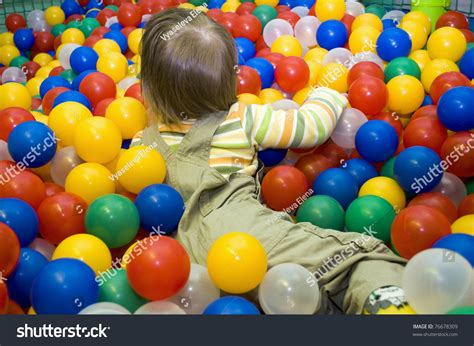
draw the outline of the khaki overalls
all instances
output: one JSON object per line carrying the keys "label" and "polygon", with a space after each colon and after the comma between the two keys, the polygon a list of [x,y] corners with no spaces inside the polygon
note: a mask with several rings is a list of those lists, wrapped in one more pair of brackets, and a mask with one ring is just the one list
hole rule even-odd
{"label": "khaki overalls", "polygon": [[288,215],[270,210],[259,202],[260,192],[260,173],[255,177],[238,173],[234,174],[227,180],[208,164],[211,143],[214,133],[226,116],[226,112],[219,112],[200,119],[185,136],[177,151],[172,151],[161,137],[156,127],[152,126],[143,131],[143,145],[154,145],[167,161],[167,183],[176,189],[184,197],[186,208],[178,228],[177,238],[185,247],[192,261],[205,266],[209,248],[217,238],[224,234],[235,231],[245,232],[254,236],[261,242],[267,253],[269,266],[287,262],[301,264],[316,275],[323,299],[318,313],[360,313],[366,300],[371,292],[380,287],[390,285],[401,287],[401,276],[403,259],[395,255],[380,241],[374,238],[356,233],[342,232],[319,228],[308,223],[294,224]]}

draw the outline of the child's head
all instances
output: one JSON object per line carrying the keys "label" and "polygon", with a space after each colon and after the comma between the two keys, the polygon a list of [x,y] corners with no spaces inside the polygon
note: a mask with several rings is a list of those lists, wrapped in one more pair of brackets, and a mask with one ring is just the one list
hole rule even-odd
{"label": "child's head", "polygon": [[222,110],[228,110],[232,103],[236,102],[236,76],[237,54],[233,39],[224,27],[214,22],[203,13],[182,9],[165,10],[154,16],[147,25],[142,39],[141,58],[141,76],[143,92],[147,102],[155,113],[159,115],[161,121],[167,123],[179,123],[184,117],[199,118],[205,114]]}

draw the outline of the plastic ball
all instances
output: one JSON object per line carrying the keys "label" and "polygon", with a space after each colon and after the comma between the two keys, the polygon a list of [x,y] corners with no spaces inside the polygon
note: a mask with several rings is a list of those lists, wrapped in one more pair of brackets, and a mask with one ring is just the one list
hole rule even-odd
{"label": "plastic ball", "polygon": [[344,228],[344,210],[337,200],[329,196],[321,195],[313,196],[304,201],[302,205],[298,209],[296,216],[298,222],[308,222],[318,227],[342,231]]}
{"label": "plastic ball", "polygon": [[407,125],[403,134],[403,143],[406,149],[413,146],[423,146],[431,149],[439,154],[444,142],[447,138],[448,134],[446,129],[437,118],[423,117],[421,118],[413,119]]}
{"label": "plastic ball", "polygon": [[453,160],[449,160],[449,164],[448,171],[455,174],[460,177],[467,177],[472,176],[472,172],[474,171],[474,151],[469,149],[469,144],[472,140],[473,136],[471,132],[465,131],[456,133],[446,138],[441,148],[441,157],[445,158],[447,162],[449,156],[454,155]]}
{"label": "plastic ball", "polygon": [[367,52],[375,52],[376,48],[376,43],[380,35],[380,31],[372,27],[363,26],[352,31],[351,35],[349,36],[349,40],[348,44],[350,49],[354,54],[359,53],[367,54]]}
{"label": "plastic ball", "polygon": [[93,72],[84,77],[84,78],[80,84],[79,91],[86,96],[94,107],[101,101],[108,98],[115,98],[117,90],[115,85],[114,80],[105,74],[98,72]]}
{"label": "plastic ball", "polygon": [[0,52],[0,64],[7,66],[9,66],[12,61],[16,58],[20,56],[20,52],[15,46],[7,44],[2,46],[2,50]]}
{"label": "plastic ball", "polygon": [[18,29],[14,34],[14,40],[15,46],[19,49],[23,51],[26,50],[30,50],[33,46],[35,42],[35,38],[32,30],[24,28],[25,29]]}
{"label": "plastic ball", "polygon": [[468,131],[474,127],[474,118],[472,115],[472,110],[474,106],[474,88],[467,86],[459,86],[451,89],[445,92],[441,97],[438,104],[437,111],[440,120],[447,129],[454,131]]}
{"label": "plastic ball", "polygon": [[404,57],[399,57],[401,58],[396,58],[389,63],[384,71],[385,75],[385,81],[388,82],[394,78],[398,76],[405,75],[409,75],[414,77],[417,79],[421,79],[421,71],[418,65],[415,61],[410,58]]}
{"label": "plastic ball", "polygon": [[277,17],[277,11],[272,6],[266,5],[259,5],[252,11],[252,15],[254,15],[260,22],[263,28],[268,22]]}
{"label": "plastic ball", "polygon": [[428,37],[428,32],[422,23],[415,21],[408,20],[404,21],[400,24],[400,28],[407,32],[409,34],[412,44],[412,51],[416,51],[425,47]]}
{"label": "plastic ball", "polygon": [[387,87],[389,96],[388,101],[388,108],[393,111],[399,114],[408,114],[413,112],[419,108],[423,102],[424,98],[424,92],[422,83],[417,79],[410,75],[401,75],[395,77],[388,82]]}
{"label": "plastic ball", "polygon": [[[4,109],[0,111],[0,139],[6,141],[7,141],[10,134],[13,129],[20,124],[26,122],[35,120],[31,113],[23,108],[14,107],[10,107]],[[10,157],[9,154],[8,152],[8,157]]]}
{"label": "plastic ball", "polygon": [[372,195],[380,197],[388,201],[392,205],[396,212],[397,212],[404,208],[406,203],[406,199],[405,194],[403,190],[394,179],[384,176],[381,176],[370,179],[362,185],[359,191],[359,197],[368,195]]}
{"label": "plastic ball", "polygon": [[258,153],[258,157],[263,163],[266,167],[269,167],[274,166],[281,162],[285,157],[288,151],[287,149],[265,149],[267,150],[263,150]]}
{"label": "plastic ball", "polygon": [[386,106],[388,99],[388,90],[383,81],[378,78],[370,76],[361,76],[351,84],[348,93],[349,102],[351,106],[361,111],[365,114],[375,115],[382,111]]}
{"label": "plastic ball", "polygon": [[427,63],[425,67],[422,71],[421,80],[426,92],[429,92],[432,84],[435,79],[440,75],[446,72],[450,72],[452,71],[459,72],[459,68],[453,61],[446,59],[433,59]]}
{"label": "plastic ball", "polygon": [[347,75],[348,77],[348,69],[344,65],[337,63],[330,63],[322,67],[318,75],[316,85],[319,87],[327,87],[337,91],[343,93],[347,92],[348,88]]}
{"label": "plastic ball", "polygon": [[257,307],[247,300],[241,297],[235,296],[227,296],[218,299],[208,305],[204,311],[203,315],[261,315]]}
{"label": "plastic ball", "polygon": [[22,247],[28,246],[35,238],[38,232],[38,219],[33,208],[24,201],[14,198],[0,198],[0,221],[7,225],[14,231],[18,238]]}
{"label": "plastic ball", "polygon": [[427,249],[414,257],[409,261],[404,270],[402,278],[402,286],[411,307],[419,314],[444,314],[457,307],[469,305],[472,283],[472,267],[466,259],[459,255],[443,249]]}
{"label": "plastic ball", "polygon": [[18,263],[20,254],[20,242],[16,234],[9,226],[2,222],[0,225],[0,271],[3,277],[8,277],[15,269]]}
{"label": "plastic ball", "polygon": [[432,191],[435,192],[439,192],[448,197],[454,202],[457,207],[465,197],[467,193],[466,188],[462,180],[457,176],[449,172],[444,172],[441,180],[438,185],[435,186]]}
{"label": "plastic ball", "polygon": [[302,53],[302,47],[299,41],[295,37],[288,35],[282,35],[275,40],[271,46],[271,51],[275,53],[279,53],[287,57],[293,56],[296,57],[301,57]]}
{"label": "plastic ball", "polygon": [[128,62],[126,58],[122,54],[114,52],[111,52],[100,55],[97,63],[97,70],[105,74],[111,78],[116,83],[123,79],[127,75],[128,69]]}
{"label": "plastic ball", "polygon": [[127,38],[122,32],[113,30],[104,34],[104,39],[110,39],[116,42],[119,46],[122,54],[125,54],[128,48],[128,42]]}
{"label": "plastic ball", "polygon": [[129,282],[134,291],[144,298],[151,300],[160,300],[169,298],[179,292],[184,286],[189,278],[190,270],[190,262],[189,257],[184,248],[175,240],[165,236],[154,235],[140,241],[134,248],[142,247],[142,251],[139,255],[132,257],[126,268]]}
{"label": "plastic ball", "polygon": [[140,46],[143,34],[143,29],[136,29],[132,31],[128,37],[128,45],[131,51],[135,54],[139,54],[140,52]]}
{"label": "plastic ball", "polygon": [[266,274],[258,290],[259,303],[266,314],[314,314],[319,305],[320,299],[319,287],[313,274],[304,267],[298,264],[290,263],[282,263],[271,268]]}
{"label": "plastic ball", "polygon": [[266,44],[271,47],[277,38],[281,36],[292,36],[294,32],[293,28],[289,22],[280,18],[276,18],[267,23],[263,29],[263,38]]}
{"label": "plastic ball", "polygon": [[464,54],[459,62],[459,67],[462,73],[466,76],[471,79],[474,79],[474,49],[470,48]]}
{"label": "plastic ball", "polygon": [[433,248],[438,248],[450,250],[464,257],[474,267],[474,236],[460,233],[456,234],[451,234],[439,239],[434,243]]}
{"label": "plastic ball", "polygon": [[59,149],[51,163],[51,170],[50,172],[52,180],[60,186],[64,186],[66,178],[70,171],[75,167],[80,164],[85,163],[77,154],[74,147],[70,146]]}
{"label": "plastic ball", "polygon": [[317,43],[323,48],[330,50],[339,47],[343,47],[347,41],[348,35],[347,30],[344,25],[344,24],[337,20],[329,20],[322,23],[317,30],[316,35]]}
{"label": "plastic ball", "polygon": [[66,146],[74,144],[74,132],[78,124],[83,120],[93,116],[92,115],[88,108],[81,104],[76,102],[66,102],[58,105],[50,112],[48,125],[54,132],[57,139],[61,141],[61,145]]}
{"label": "plastic ball", "polygon": [[331,160],[324,156],[319,154],[309,154],[303,156],[295,163],[295,167],[301,171],[306,177],[309,186],[313,186],[312,185],[317,176],[327,169],[331,168],[335,166]]}
{"label": "plastic ball", "polygon": [[435,23],[431,23],[431,19],[430,18],[425,12],[419,11],[410,11],[410,12],[404,15],[401,22],[402,25],[407,22],[414,22],[418,23],[423,26],[423,27],[428,35],[431,31],[432,27]]}
{"label": "plastic ball", "polygon": [[263,58],[253,58],[248,60],[247,60],[245,64],[250,67],[254,68],[258,73],[260,77],[262,85],[262,88],[267,88],[271,87],[274,81],[274,70],[272,64]]}
{"label": "plastic ball", "polygon": [[238,294],[247,292],[258,286],[262,280],[267,270],[267,258],[265,250],[258,240],[251,235],[241,232],[231,232],[219,237],[213,244],[208,252],[207,265],[209,274],[214,284],[222,290],[229,293]]}
{"label": "plastic ball", "polygon": [[52,26],[63,23],[65,19],[65,14],[62,9],[58,6],[51,6],[45,10],[44,15],[46,21],[48,25]]}
{"label": "plastic ball", "polygon": [[447,59],[456,62],[461,59],[466,50],[466,40],[462,32],[455,28],[449,27],[444,27],[434,31],[428,40],[427,47],[428,52],[431,58],[434,59],[438,58]]}
{"label": "plastic ball", "polygon": [[96,303],[98,300],[99,287],[95,279],[95,273],[88,265],[79,260],[70,258],[62,258],[48,263],[39,273],[33,284],[31,292],[32,304],[35,311],[39,314],[76,314],[86,306]]}
{"label": "plastic ball", "polygon": [[297,91],[303,88],[307,84],[309,77],[310,72],[308,66],[305,61],[301,58],[297,57],[288,57],[277,64],[275,71],[275,80],[283,91],[292,93]]}
{"label": "plastic ball", "polygon": [[137,315],[184,315],[187,313],[176,304],[169,301],[154,301],[145,304],[135,311],[136,316]]}
{"label": "plastic ball", "polygon": [[367,122],[367,118],[362,112],[355,108],[346,108],[343,112],[334,131],[331,136],[331,139],[338,145],[343,148],[351,149],[355,147],[355,137],[358,130],[363,124]]}
{"label": "plastic ball", "polygon": [[134,4],[124,3],[119,7],[119,9],[117,14],[118,22],[124,26],[130,26],[135,27],[139,25],[141,21],[142,17],[141,11],[139,6]]}
{"label": "plastic ball", "polygon": [[469,214],[461,217],[455,221],[452,225],[452,233],[459,233],[468,234],[472,236],[474,236],[474,228],[472,227],[474,223],[474,214]]}
{"label": "plastic ball", "polygon": [[21,15],[17,13],[11,13],[6,16],[6,18],[5,23],[8,31],[13,32],[15,32],[17,29],[26,27],[26,22],[25,18]]}
{"label": "plastic ball", "polygon": [[109,302],[99,302],[88,306],[79,312],[79,315],[129,315],[130,311],[118,304],[113,303]]}
{"label": "plastic ball", "polygon": [[381,33],[377,40],[377,52],[382,59],[386,61],[390,61],[398,57],[408,56],[411,50],[412,46],[410,37],[407,32],[399,28],[389,28]]}
{"label": "plastic ball", "polygon": [[359,187],[363,185],[366,181],[373,178],[377,176],[377,171],[374,166],[367,161],[358,158],[354,158],[346,161],[342,164],[342,168],[351,174],[356,180]]}
{"label": "plastic ball", "polygon": [[383,31],[383,26],[382,22],[380,18],[374,14],[370,13],[363,13],[361,14],[356,16],[351,28],[353,30],[355,30],[360,27],[367,26],[373,27],[379,31]]}
{"label": "plastic ball", "polygon": [[447,91],[455,87],[462,86],[470,87],[471,83],[470,80],[463,74],[459,72],[447,72],[438,76],[433,82],[430,89],[430,96],[434,104],[437,104],[442,95]]}
{"label": "plastic ball", "polygon": [[461,202],[458,208],[460,218],[461,217],[470,214],[474,214],[474,194],[471,193],[466,196]]}
{"label": "plastic ball", "polygon": [[106,110],[105,117],[113,121],[119,128],[122,134],[123,139],[130,139],[138,132],[144,129],[147,123],[146,110],[142,103],[135,99],[129,97],[125,97],[113,101]]}
{"label": "plastic ball", "polygon": [[248,93],[256,95],[260,92],[261,88],[261,81],[258,72],[254,69],[247,66],[239,66],[237,73],[237,94],[240,95],[246,93]]}
{"label": "plastic ball", "polygon": [[81,47],[76,49],[75,49],[71,55],[70,59],[70,63],[73,70],[77,75],[85,71],[90,70],[95,70],[97,62],[99,58],[98,54],[91,48],[87,47]]}
{"label": "plastic ball", "polygon": [[31,108],[32,101],[30,93],[26,87],[18,83],[12,82],[0,86],[0,111],[12,107],[18,107],[27,110]]}
{"label": "plastic ball", "polygon": [[356,134],[355,141],[355,145],[357,150],[361,156],[371,162],[381,162],[385,161],[393,156],[398,146],[398,137],[394,128],[384,121],[378,120],[371,120],[361,126]]}
{"label": "plastic ball", "polygon": [[356,179],[352,175],[342,168],[331,168],[321,173],[315,180],[313,184],[314,194],[317,195],[327,195],[337,200],[344,209],[357,197],[358,187]]}
{"label": "plastic ball", "polygon": [[346,8],[345,4],[343,0],[317,0],[315,7],[315,13],[318,18],[323,22],[331,19],[340,20],[344,15]]}

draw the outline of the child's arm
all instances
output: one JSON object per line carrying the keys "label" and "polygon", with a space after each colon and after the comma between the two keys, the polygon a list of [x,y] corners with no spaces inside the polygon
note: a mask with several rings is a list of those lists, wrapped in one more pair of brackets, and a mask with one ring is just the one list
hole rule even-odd
{"label": "child's arm", "polygon": [[246,107],[243,125],[249,137],[255,140],[260,149],[273,148],[310,148],[321,144],[328,140],[334,130],[339,119],[348,102],[346,98],[339,93],[329,88],[318,88],[311,91],[305,103],[298,109],[288,111],[278,110],[273,110],[270,105],[252,105]]}

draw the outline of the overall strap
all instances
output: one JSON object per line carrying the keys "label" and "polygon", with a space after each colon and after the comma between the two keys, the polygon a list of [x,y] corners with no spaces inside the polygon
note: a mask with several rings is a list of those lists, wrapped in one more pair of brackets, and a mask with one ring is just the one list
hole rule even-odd
{"label": "overall strap", "polygon": [[158,129],[158,125],[154,125],[148,127],[144,129],[143,134],[143,141],[144,145],[152,145],[159,152],[163,155],[166,161],[170,160],[173,153],[169,146],[167,144],[162,137]]}

